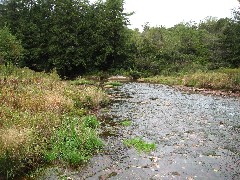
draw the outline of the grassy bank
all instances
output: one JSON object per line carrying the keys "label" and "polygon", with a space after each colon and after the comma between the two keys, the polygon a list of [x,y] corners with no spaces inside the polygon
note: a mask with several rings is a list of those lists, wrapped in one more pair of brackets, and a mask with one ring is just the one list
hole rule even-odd
{"label": "grassy bank", "polygon": [[199,72],[182,75],[176,76],[158,76],[140,79],[140,81],[170,85],[182,85],[190,87],[205,88],[207,88],[215,90],[232,90],[239,91],[240,89],[240,69],[219,69],[219,70],[204,72]]}
{"label": "grassy bank", "polygon": [[42,164],[51,163],[61,163],[65,164],[76,165],[88,160],[92,154],[99,150],[103,145],[98,136],[97,128],[99,124],[95,116],[88,114],[92,111],[99,108],[102,103],[107,103],[108,99],[102,90],[97,87],[91,85],[83,86],[73,83],[61,81],[56,73],[47,74],[34,72],[28,69],[19,69],[11,65],[7,66],[0,65],[0,179],[12,179],[33,169]]}

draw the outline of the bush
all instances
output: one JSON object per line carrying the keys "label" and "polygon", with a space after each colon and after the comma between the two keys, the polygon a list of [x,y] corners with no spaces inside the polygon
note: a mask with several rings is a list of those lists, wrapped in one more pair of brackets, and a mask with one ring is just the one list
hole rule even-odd
{"label": "bush", "polygon": [[4,64],[8,62],[11,62],[15,64],[18,64],[23,54],[23,48],[20,42],[20,41],[17,40],[16,37],[11,34],[8,28],[5,27],[5,28],[0,29],[0,64]]}
{"label": "bush", "polygon": [[138,71],[134,70],[130,70],[129,75],[134,79],[132,80],[136,80],[140,78],[141,77],[141,73]]}

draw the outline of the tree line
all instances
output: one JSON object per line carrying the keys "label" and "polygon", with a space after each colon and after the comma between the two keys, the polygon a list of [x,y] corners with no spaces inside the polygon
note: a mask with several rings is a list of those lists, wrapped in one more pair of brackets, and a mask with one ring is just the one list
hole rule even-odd
{"label": "tree line", "polygon": [[135,68],[142,72],[146,68],[150,73],[155,75],[160,73],[165,74],[170,74],[173,72],[195,71],[200,69],[203,70],[210,70],[222,67],[237,68],[240,64],[240,26],[239,11],[234,11],[235,19],[226,18],[216,19],[218,18],[208,17],[198,24],[189,22],[190,23],[180,23],[170,28],[166,28],[162,26],[158,27],[151,27],[146,24],[142,33],[137,30],[132,31],[132,35],[134,56],[134,62]]}
{"label": "tree line", "polygon": [[101,69],[104,70],[124,64],[126,57],[126,36],[125,32],[127,25],[127,15],[123,11],[123,0],[116,0],[98,1],[95,3],[91,3],[87,0],[2,0],[0,8],[1,15],[0,22],[1,27],[7,26],[11,32],[20,40],[24,49],[24,57],[18,62],[20,66],[26,66],[38,71],[48,71],[54,68],[63,76],[68,76],[72,74],[80,74],[89,71]]}
{"label": "tree line", "polygon": [[[240,13],[239,9],[233,10],[234,17],[217,19],[209,17],[198,24],[192,23],[180,23],[171,28],[167,28],[162,26],[156,27],[150,27],[147,23],[142,31],[128,29],[127,25],[130,23],[128,18],[132,13],[124,13],[124,0],[114,0],[98,1],[91,3],[87,0],[1,0],[0,3],[0,62],[5,63],[10,61],[15,64],[21,67],[26,66],[37,71],[44,71],[48,72],[55,68],[61,76],[75,76],[90,72],[107,71],[117,69],[122,69],[127,71],[138,72],[147,75],[165,74],[182,72],[187,71],[194,71],[198,69],[207,70],[223,67],[228,67],[235,68],[240,66]],[[12,52],[8,49],[14,49]]]}

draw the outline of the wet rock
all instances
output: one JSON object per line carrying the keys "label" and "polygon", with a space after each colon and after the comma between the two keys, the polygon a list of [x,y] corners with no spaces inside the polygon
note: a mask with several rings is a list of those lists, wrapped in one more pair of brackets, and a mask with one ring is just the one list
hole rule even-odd
{"label": "wet rock", "polygon": [[171,174],[175,176],[180,176],[180,173],[176,172],[172,172]]}
{"label": "wet rock", "polygon": [[159,98],[155,97],[150,97],[150,100],[157,100]]}
{"label": "wet rock", "polygon": [[115,176],[119,173],[116,172],[112,172],[108,174],[106,174],[99,176],[99,180],[105,180]]}
{"label": "wet rock", "polygon": [[151,156],[148,158],[153,162],[155,163],[156,162],[160,159],[159,157]]}
{"label": "wet rock", "polygon": [[222,125],[225,123],[222,121],[220,121],[219,124]]}
{"label": "wet rock", "polygon": [[165,102],[164,105],[167,106],[171,106],[171,103],[169,102]]}
{"label": "wet rock", "polygon": [[[148,83],[127,83],[120,87],[116,92],[114,88],[108,90],[113,98],[125,99],[121,101],[113,102],[108,114],[110,118],[103,120],[101,125],[106,132],[104,139],[106,145],[104,151],[101,155],[96,155],[77,176],[72,179],[85,179],[83,177],[87,177],[86,179],[187,179],[239,179],[240,169],[239,170],[240,114],[240,98],[226,98],[209,95],[196,93],[191,93],[187,94],[168,86],[147,84]],[[139,154],[133,149],[129,149],[123,145],[123,141],[133,137],[141,137],[145,140],[157,143],[157,150],[152,154]],[[133,126],[126,128],[122,128],[119,123],[126,118],[132,120]],[[154,96],[158,100],[151,100]],[[112,132],[117,135],[111,135]]]}

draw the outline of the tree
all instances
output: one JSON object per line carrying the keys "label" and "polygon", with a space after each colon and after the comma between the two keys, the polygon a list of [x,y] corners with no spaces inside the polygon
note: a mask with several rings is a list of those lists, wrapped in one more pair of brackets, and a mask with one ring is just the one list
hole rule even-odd
{"label": "tree", "polygon": [[22,57],[23,53],[23,49],[21,45],[20,41],[17,40],[16,37],[11,34],[8,28],[4,27],[5,28],[0,29],[0,64],[12,63],[16,65],[19,63]]}
{"label": "tree", "polygon": [[89,22],[88,13],[89,6],[88,5],[88,1],[61,0],[60,0],[54,2],[54,9],[51,15],[51,21],[50,36],[48,42],[47,50],[49,54],[49,64],[56,68],[59,73],[63,76],[71,76],[71,74],[82,73],[85,69],[88,62],[88,52],[87,43],[88,40],[86,36],[88,33]]}
{"label": "tree", "polygon": [[105,44],[104,45],[102,51],[106,53],[104,53],[104,58],[105,60],[101,62],[101,68],[104,70],[115,67],[124,65],[124,61],[126,61],[127,56],[125,52],[126,51],[127,35],[127,21],[128,23],[127,17],[129,14],[124,13],[124,7],[123,9],[124,1],[122,0],[106,0],[102,7],[101,14],[99,14],[101,19],[102,19],[100,26],[99,33],[103,36]]}
{"label": "tree", "polygon": [[230,20],[223,32],[222,45],[222,51],[224,52],[222,58],[232,67],[239,67],[240,65],[240,8],[237,9],[233,11],[234,17],[231,21]]}
{"label": "tree", "polygon": [[96,69],[103,70],[119,66],[123,66],[127,59],[127,55],[126,51],[127,47],[127,15],[123,11],[124,0],[107,0],[106,2],[100,1],[90,4],[88,0],[5,0],[0,3],[1,18],[0,25],[6,24],[11,30],[22,42],[23,46],[26,50],[24,62],[21,66],[27,66],[34,70],[41,71],[41,70],[48,71],[55,67],[61,76],[70,76],[79,74]]}

